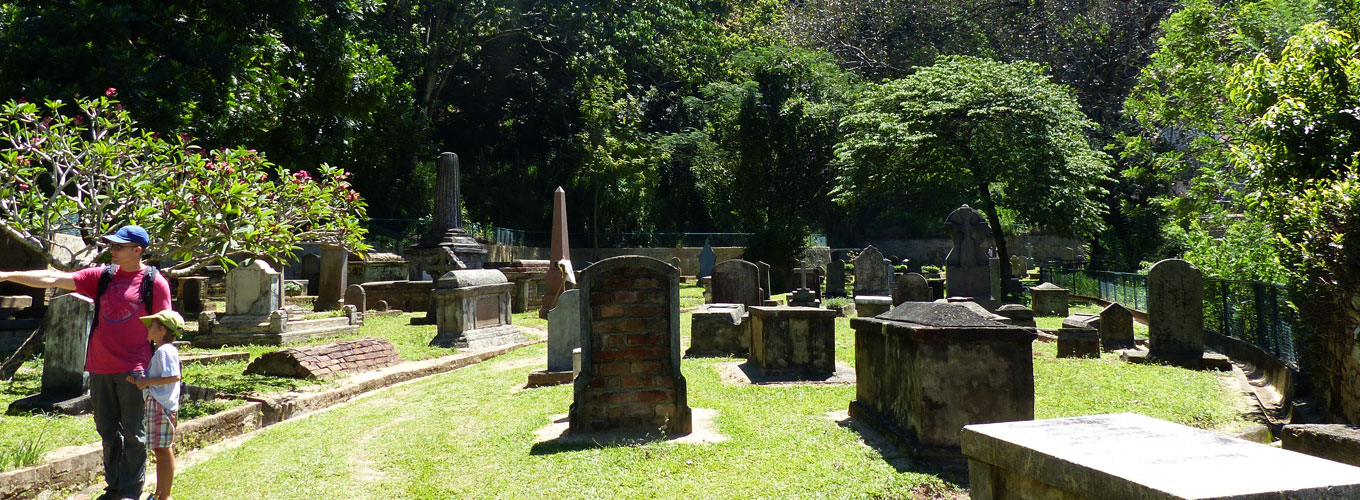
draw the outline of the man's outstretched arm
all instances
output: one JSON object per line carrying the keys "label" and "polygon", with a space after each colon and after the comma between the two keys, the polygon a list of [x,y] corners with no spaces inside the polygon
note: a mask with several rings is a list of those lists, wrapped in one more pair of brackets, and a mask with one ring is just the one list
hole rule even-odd
{"label": "man's outstretched arm", "polygon": [[76,284],[74,278],[74,273],[48,270],[33,270],[29,271],[0,271],[0,282],[12,282],[36,288],[60,288],[66,290],[76,290]]}

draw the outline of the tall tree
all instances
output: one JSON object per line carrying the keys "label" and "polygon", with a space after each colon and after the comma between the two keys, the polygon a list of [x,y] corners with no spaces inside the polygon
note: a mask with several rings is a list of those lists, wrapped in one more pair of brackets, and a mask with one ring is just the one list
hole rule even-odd
{"label": "tall tree", "polygon": [[1012,212],[1018,222],[1046,226],[1071,234],[1089,234],[1100,228],[1103,206],[1092,198],[1104,194],[1099,186],[1109,173],[1108,157],[1091,147],[1084,134],[1093,125],[1081,112],[1069,88],[1054,83],[1033,63],[1006,63],[956,55],[908,76],[870,87],[842,123],[845,133],[836,153],[846,168],[836,192],[839,201],[849,204],[911,192],[945,195],[976,204],[987,215],[1000,258],[1004,277],[1011,276],[1008,251],[1001,221],[1001,210]]}

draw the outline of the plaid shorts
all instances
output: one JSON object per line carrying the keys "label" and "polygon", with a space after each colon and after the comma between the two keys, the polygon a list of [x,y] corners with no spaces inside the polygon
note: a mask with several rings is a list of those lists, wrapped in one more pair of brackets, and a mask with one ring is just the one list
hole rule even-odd
{"label": "plaid shorts", "polygon": [[147,446],[152,449],[169,448],[173,444],[177,422],[177,414],[169,411],[149,394],[144,397],[145,413],[144,426],[147,437]]}

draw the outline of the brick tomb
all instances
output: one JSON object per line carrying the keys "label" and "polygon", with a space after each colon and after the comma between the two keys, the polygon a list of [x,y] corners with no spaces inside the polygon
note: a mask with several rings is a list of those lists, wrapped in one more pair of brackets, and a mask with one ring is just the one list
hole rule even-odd
{"label": "brick tomb", "polygon": [[664,432],[670,434],[688,434],[692,427],[691,410],[687,403],[686,382],[680,370],[679,307],[679,271],[660,260],[638,256],[622,256],[603,260],[582,271],[579,286],[582,299],[581,318],[581,373],[575,380],[574,399],[569,416],[570,434],[581,434],[603,431]]}
{"label": "brick tomb", "polygon": [[286,349],[264,354],[251,363],[245,370],[245,374],[301,378],[323,378],[342,373],[352,373],[378,369],[398,364],[402,361],[392,344],[385,339],[363,338],[321,345]]}

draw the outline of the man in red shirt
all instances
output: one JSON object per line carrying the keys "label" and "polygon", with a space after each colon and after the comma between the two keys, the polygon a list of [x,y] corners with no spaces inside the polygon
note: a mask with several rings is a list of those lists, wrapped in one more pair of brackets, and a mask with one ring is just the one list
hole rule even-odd
{"label": "man in red shirt", "polygon": [[146,272],[142,257],[149,243],[147,232],[139,226],[129,225],[101,239],[108,244],[112,260],[117,269],[102,296],[97,293],[104,267],[91,267],[73,273],[47,270],[0,272],[0,282],[9,281],[39,288],[62,288],[93,298],[98,295],[97,315],[87,351],[85,370],[89,373],[89,384],[96,428],[102,439],[106,490],[97,500],[139,498],[144,484],[146,460],[143,397],[136,385],[127,381],[128,376],[146,369],[152,354],[145,327],[139,317],[171,308],[169,283],[157,273],[152,289],[150,308],[142,301],[141,284]]}

